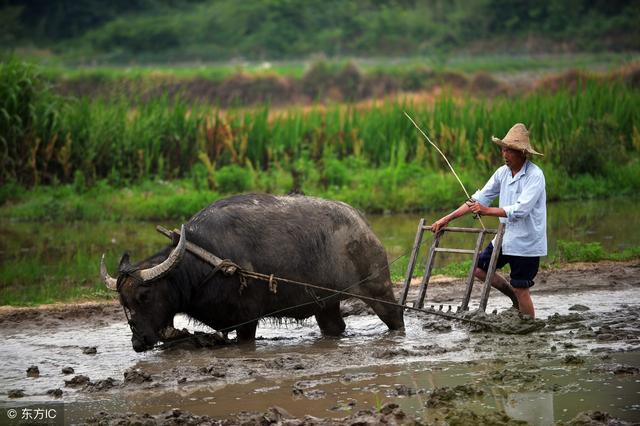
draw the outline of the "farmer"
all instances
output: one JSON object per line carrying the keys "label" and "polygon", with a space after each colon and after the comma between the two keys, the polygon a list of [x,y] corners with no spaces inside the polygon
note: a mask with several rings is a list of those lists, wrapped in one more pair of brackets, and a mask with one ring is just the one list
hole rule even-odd
{"label": "farmer", "polygon": [[[509,283],[502,275],[494,274],[491,284],[512,300],[513,304],[523,314],[535,318],[534,308],[529,290],[538,271],[541,256],[547,255],[546,221],[546,202],[545,179],[542,170],[529,160],[533,154],[542,155],[531,147],[527,129],[522,123],[516,123],[502,140],[492,136],[492,141],[501,146],[501,154],[506,164],[496,171],[482,189],[473,194],[472,198],[454,211],[435,222],[430,230],[437,232],[451,221],[470,212],[481,215],[498,217],[501,222],[506,224],[501,251],[497,261],[497,268],[501,268],[506,264],[510,264],[511,270]],[[492,241],[480,255],[474,273],[475,277],[481,280],[485,279],[493,249]],[[499,207],[490,207],[491,202],[499,195]]]}

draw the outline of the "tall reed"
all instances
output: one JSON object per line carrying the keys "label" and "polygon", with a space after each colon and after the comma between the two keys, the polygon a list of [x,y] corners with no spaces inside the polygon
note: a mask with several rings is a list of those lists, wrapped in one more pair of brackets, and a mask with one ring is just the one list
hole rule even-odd
{"label": "tall reed", "polygon": [[14,181],[27,186],[81,180],[89,186],[103,178],[117,185],[154,178],[169,179],[190,176],[194,165],[204,162],[211,174],[223,166],[233,164],[259,171],[277,167],[292,171],[301,161],[309,161],[321,170],[330,157],[340,161],[355,158],[372,168],[410,164],[443,171],[447,168],[436,151],[425,146],[420,135],[403,113],[407,111],[440,147],[456,168],[486,172],[500,163],[499,151],[490,141],[490,135],[503,136],[515,122],[524,122],[531,131],[532,144],[546,156],[539,160],[568,175],[607,173],[610,162],[635,161],[640,150],[640,91],[619,81],[582,83],[577,88],[550,92],[540,91],[524,96],[495,98],[491,100],[461,99],[445,94],[430,106],[406,101],[388,102],[379,107],[366,109],[339,105],[308,110],[297,108],[275,113],[266,106],[255,110],[230,110],[221,112],[204,105],[192,105],[162,97],[132,106],[124,99],[116,101],[63,99],[52,94],[31,66],[12,59],[0,65],[0,183]]}

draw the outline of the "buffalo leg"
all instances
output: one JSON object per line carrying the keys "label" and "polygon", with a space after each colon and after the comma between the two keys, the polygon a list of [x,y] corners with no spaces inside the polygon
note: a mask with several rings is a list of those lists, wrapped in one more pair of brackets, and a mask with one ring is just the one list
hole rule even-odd
{"label": "buffalo leg", "polygon": [[404,330],[403,307],[398,306],[390,283],[383,286],[383,290],[370,296],[369,296],[382,301],[381,302],[368,300],[364,300],[374,311],[379,318],[392,330]]}
{"label": "buffalo leg", "polygon": [[255,321],[238,327],[237,326],[236,330],[238,342],[242,343],[247,342],[251,342],[255,340],[255,336],[258,323],[259,322]]}
{"label": "buffalo leg", "polygon": [[341,315],[339,303],[332,303],[326,305],[320,312],[315,315],[318,324],[321,330],[324,335],[335,336],[341,335],[344,332],[346,325]]}

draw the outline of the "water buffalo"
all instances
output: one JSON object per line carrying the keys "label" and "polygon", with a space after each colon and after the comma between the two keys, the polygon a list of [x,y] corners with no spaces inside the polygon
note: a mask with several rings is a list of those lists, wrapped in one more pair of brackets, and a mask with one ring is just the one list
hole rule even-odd
{"label": "water buffalo", "polygon": [[[304,287],[280,282],[275,292],[266,281],[248,279],[244,286],[237,273],[229,276],[219,272],[211,275],[213,267],[185,250],[185,239],[224,259],[229,259],[244,269],[323,286],[389,302],[395,302],[385,250],[360,213],[345,203],[303,196],[277,196],[262,194],[237,195],[217,201],[194,215],[182,228],[180,241],[175,248],[171,245],[137,265],[130,265],[127,253],[121,257],[117,279],[108,276],[103,258],[101,262],[101,275],[108,288],[119,291],[120,301],[130,314],[133,348],[137,351],[147,350],[160,340],[161,330],[172,325],[175,314],[183,313],[215,329],[235,329],[239,341],[254,340],[259,317],[265,316],[303,319],[314,315],[323,334],[340,335],[346,327],[340,313],[339,301],[346,296],[340,295],[321,300],[332,293],[320,290],[311,291]],[[397,330],[404,328],[402,309],[388,304],[365,300],[390,329]]]}

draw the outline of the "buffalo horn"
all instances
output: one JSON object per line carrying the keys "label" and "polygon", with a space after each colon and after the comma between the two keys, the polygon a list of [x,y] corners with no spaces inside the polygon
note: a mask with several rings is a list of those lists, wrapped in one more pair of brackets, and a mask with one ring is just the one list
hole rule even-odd
{"label": "buffalo horn", "polygon": [[111,290],[116,291],[117,285],[117,280],[113,278],[108,274],[105,263],[104,258],[105,260],[105,254],[103,254],[101,259],[100,268],[101,279],[103,280],[107,288]]}
{"label": "buffalo horn", "polygon": [[180,234],[180,239],[176,247],[172,251],[165,261],[159,264],[150,268],[141,270],[138,273],[140,278],[145,282],[160,278],[173,269],[181,260],[184,254],[186,246],[186,240],[184,226],[182,224]]}

